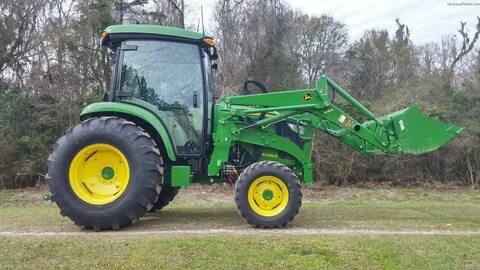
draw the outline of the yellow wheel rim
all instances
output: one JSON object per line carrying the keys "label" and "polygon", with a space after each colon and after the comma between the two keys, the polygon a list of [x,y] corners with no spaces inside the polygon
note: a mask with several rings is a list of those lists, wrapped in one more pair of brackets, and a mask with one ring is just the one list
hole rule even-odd
{"label": "yellow wheel rim", "polygon": [[122,152],[112,145],[99,143],[90,145],[80,150],[72,160],[69,170],[69,183],[74,193],[82,200],[90,204],[97,205],[103,205],[112,202],[121,196],[127,188],[130,177],[130,170],[128,162],[126,158]]}
{"label": "yellow wheel rim", "polygon": [[289,199],[289,194],[288,189],[284,182],[280,179],[274,176],[262,176],[253,181],[249,188],[248,193],[248,201],[250,206],[254,212],[262,216],[270,217],[275,216],[281,213],[286,207],[288,203]]}

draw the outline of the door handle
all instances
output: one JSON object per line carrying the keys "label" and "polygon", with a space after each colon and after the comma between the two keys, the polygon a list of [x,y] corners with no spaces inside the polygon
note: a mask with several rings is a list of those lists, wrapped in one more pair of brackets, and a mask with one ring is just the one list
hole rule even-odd
{"label": "door handle", "polygon": [[198,108],[198,95],[196,91],[194,91],[193,94],[193,106],[194,108]]}

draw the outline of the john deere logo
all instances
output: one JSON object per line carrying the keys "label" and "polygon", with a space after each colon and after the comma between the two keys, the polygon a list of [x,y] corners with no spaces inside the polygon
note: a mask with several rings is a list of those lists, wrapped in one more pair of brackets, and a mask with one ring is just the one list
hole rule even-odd
{"label": "john deere logo", "polygon": [[304,101],[309,101],[313,98],[312,97],[311,93],[305,93],[303,96]]}

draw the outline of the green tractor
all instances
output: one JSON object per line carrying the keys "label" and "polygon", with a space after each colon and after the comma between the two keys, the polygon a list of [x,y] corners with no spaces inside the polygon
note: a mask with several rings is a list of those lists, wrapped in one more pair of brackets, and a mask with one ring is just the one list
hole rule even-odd
{"label": "green tractor", "polygon": [[[244,95],[216,98],[212,72],[217,66],[213,61],[218,58],[214,40],[199,33],[171,27],[148,25],[117,25],[106,28],[101,37],[101,45],[108,47],[113,58],[111,86],[103,101],[86,106],[80,116],[82,122],[66,131],[54,146],[53,152],[48,159],[48,174],[46,178],[51,194],[51,200],[57,204],[62,215],[68,217],[79,226],[95,230],[118,229],[134,223],[148,211],[157,211],[173,200],[180,188],[196,183],[208,184],[228,182],[235,185],[234,198],[239,214],[252,226],[262,228],[276,228],[285,226],[294,219],[302,203],[301,183],[310,184],[314,178],[311,158],[314,128],[327,133],[359,152],[367,155],[381,153],[391,154],[408,153],[418,154],[434,150],[451,140],[462,128],[437,121],[423,116],[416,105],[383,117],[376,116],[326,76],[320,76],[315,88],[270,93],[259,81],[247,80],[244,86]],[[366,117],[366,122],[359,122],[332,102],[335,93],[341,96]],[[250,90],[252,84],[257,86],[263,93],[252,94]]]}

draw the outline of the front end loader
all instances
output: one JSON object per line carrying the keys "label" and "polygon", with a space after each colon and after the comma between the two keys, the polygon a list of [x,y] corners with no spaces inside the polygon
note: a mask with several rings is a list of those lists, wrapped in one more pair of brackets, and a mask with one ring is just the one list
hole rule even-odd
{"label": "front end loader", "polygon": [[[217,53],[213,39],[198,33],[172,27],[145,25],[117,25],[106,28],[100,42],[111,51],[113,72],[110,91],[104,96],[104,101],[86,106],[80,116],[82,122],[66,131],[56,144],[48,160],[48,174],[46,179],[51,191],[50,199],[59,206],[61,214],[73,220],[77,225],[96,230],[117,229],[134,223],[148,211],[158,211],[174,199],[180,188],[195,184],[230,183],[235,185],[234,196],[238,211],[245,220],[254,227],[265,228],[283,227],[293,220],[301,205],[302,196],[300,183],[309,184],[314,180],[311,157],[314,130],[325,132],[363,154],[419,154],[437,149],[455,137],[462,129],[424,116],[416,105],[385,116],[377,117],[332,80],[322,74],[314,88],[288,91],[270,92],[258,81],[248,80],[244,86],[244,95],[222,97],[216,102],[212,70],[216,68]],[[364,116],[366,121],[361,122],[345,112],[331,100],[331,92],[341,96]],[[264,93],[251,95],[249,84],[256,84]]]}

